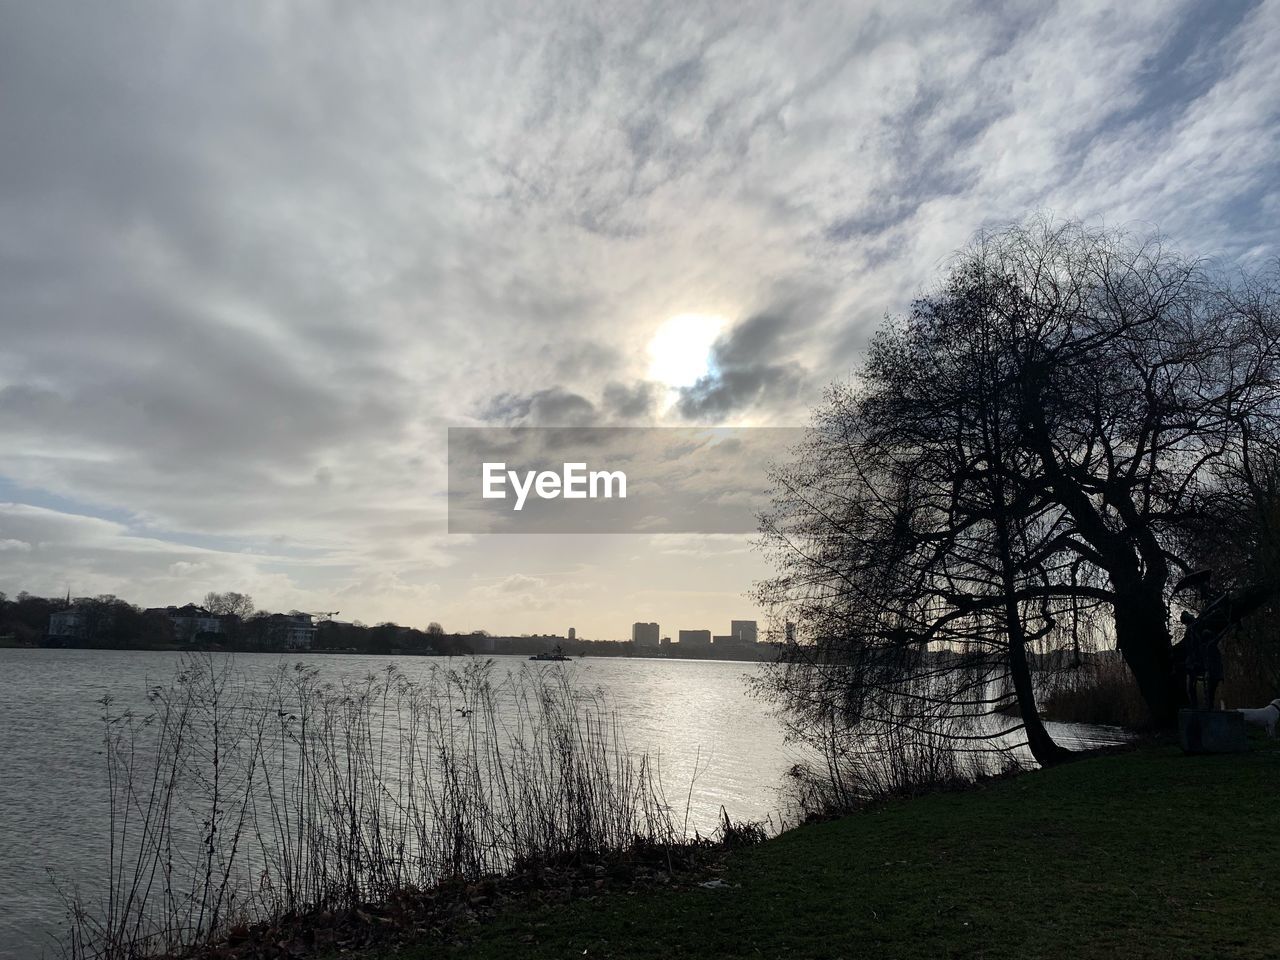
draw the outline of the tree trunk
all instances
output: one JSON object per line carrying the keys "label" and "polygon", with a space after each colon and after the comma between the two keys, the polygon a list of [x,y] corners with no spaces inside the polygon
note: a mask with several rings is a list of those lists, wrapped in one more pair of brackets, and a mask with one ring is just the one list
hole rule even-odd
{"label": "tree trunk", "polygon": [[[1034,758],[1041,766],[1049,766],[1068,760],[1072,752],[1058,745],[1047,732],[1039,715],[1026,652],[1027,633],[1017,601],[1018,585],[1017,569],[1013,557],[1013,539],[1011,527],[1016,521],[1009,508],[1003,469],[1004,451],[998,417],[983,421],[982,435],[989,462],[1001,465],[1001,469],[990,470],[991,498],[994,507],[993,520],[1004,595],[1005,634],[1008,647],[1008,663],[1029,747]],[[997,395],[994,399],[998,405],[1003,398]]]}
{"label": "tree trunk", "polygon": [[[1027,416],[1029,446],[1038,454],[1054,495],[1076,523],[1080,535],[1097,554],[1089,558],[1108,574],[1114,592],[1113,613],[1118,647],[1139,688],[1155,728],[1174,727],[1178,708],[1185,703],[1184,677],[1172,655],[1163,590],[1168,567],[1150,530],[1143,531],[1130,524],[1130,529],[1118,532],[1108,525],[1075,477],[1070,476],[1058,459],[1045,422],[1037,379],[1029,377],[1023,403]],[[1139,541],[1149,546],[1148,555],[1140,555]],[[1148,574],[1143,576],[1144,560]]]}
{"label": "tree trunk", "polygon": [[1036,706],[1033,686],[1024,644],[1021,640],[1015,641],[1011,636],[1009,663],[1021,716],[1027,736],[1028,745],[1035,760],[1042,766],[1050,766],[1073,759],[1073,751],[1063,747],[1056,743],[1044,727]]}
{"label": "tree trunk", "polygon": [[1117,590],[1114,606],[1114,620],[1118,647],[1133,676],[1149,712],[1153,726],[1160,728],[1172,728],[1176,723],[1178,709],[1186,703],[1184,677],[1179,663],[1175,663],[1167,620],[1167,609],[1161,592],[1149,587],[1123,591]]}

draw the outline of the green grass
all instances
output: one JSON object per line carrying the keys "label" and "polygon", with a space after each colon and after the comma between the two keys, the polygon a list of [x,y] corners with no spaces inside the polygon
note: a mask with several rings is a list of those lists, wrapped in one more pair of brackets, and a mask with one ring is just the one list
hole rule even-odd
{"label": "green grass", "polygon": [[1257,742],[1249,755],[1187,757],[1171,746],[1100,757],[955,793],[938,794],[834,821],[804,827],[732,856],[721,876],[732,888],[611,894],[558,907],[521,908],[476,929],[465,948],[426,944],[396,955],[409,958],[615,957],[992,958],[1276,958],[1280,946],[1280,750]]}

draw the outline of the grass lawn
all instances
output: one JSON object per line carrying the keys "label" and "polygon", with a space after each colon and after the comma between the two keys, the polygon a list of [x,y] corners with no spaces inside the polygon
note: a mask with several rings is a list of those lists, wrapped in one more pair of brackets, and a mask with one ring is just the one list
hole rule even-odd
{"label": "grass lawn", "polygon": [[965,792],[934,795],[828,823],[806,826],[732,856],[722,875],[731,888],[611,894],[558,907],[519,910],[476,928],[470,946],[450,949],[426,944],[395,955],[404,958],[624,957],[981,958],[1277,958],[1280,948],[1280,748],[1256,740],[1249,755],[1187,757],[1174,747],[1151,747],[1028,774]]}

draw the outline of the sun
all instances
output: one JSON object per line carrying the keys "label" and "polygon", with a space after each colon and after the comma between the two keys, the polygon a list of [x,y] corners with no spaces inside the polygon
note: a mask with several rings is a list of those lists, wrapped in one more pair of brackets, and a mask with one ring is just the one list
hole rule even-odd
{"label": "sun", "polygon": [[691,386],[711,371],[713,345],[726,324],[723,317],[707,314],[681,314],[671,317],[662,324],[649,342],[648,351],[650,359],[649,377],[672,388]]}

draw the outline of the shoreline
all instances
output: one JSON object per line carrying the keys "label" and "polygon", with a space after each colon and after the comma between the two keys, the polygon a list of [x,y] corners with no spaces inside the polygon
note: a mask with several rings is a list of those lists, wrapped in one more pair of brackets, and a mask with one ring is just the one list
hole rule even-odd
{"label": "shoreline", "polygon": [[1280,849],[1280,822],[1260,818],[1280,759],[1280,742],[1253,740],[1251,753],[1234,756],[1187,756],[1163,740],[1098,751],[1067,765],[987,778],[964,786],[879,802],[841,817],[814,819],[767,838],[750,834],[523,865],[509,874],[469,881],[447,879],[435,887],[337,915],[323,910],[238,930],[194,958],[351,957],[361,960],[427,960],[431,958],[741,956],[1027,957],[1072,958],[1087,956],[1266,958],[1273,944],[1268,876]]}
{"label": "shoreline", "polygon": [[[9,644],[0,641],[0,649],[32,651],[72,651],[155,653],[195,653],[200,654],[286,656],[351,656],[375,658],[400,657],[411,659],[481,659],[490,658],[531,660],[531,657],[518,653],[425,653],[403,650],[373,653],[354,650],[317,649],[303,650],[260,650],[191,646],[143,647],[69,646]],[[694,657],[638,656],[626,654],[585,654],[568,657],[567,663],[582,660],[617,661],[648,661],[697,663],[708,662],[768,664],[774,662],[766,658],[740,659],[725,657]]]}

